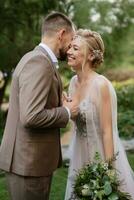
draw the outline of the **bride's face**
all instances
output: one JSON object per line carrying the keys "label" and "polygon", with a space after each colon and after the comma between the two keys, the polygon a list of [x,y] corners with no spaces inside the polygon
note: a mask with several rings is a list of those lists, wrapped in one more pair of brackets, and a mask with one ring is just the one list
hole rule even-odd
{"label": "bride's face", "polygon": [[84,61],[85,57],[85,53],[84,49],[86,48],[82,41],[81,42],[80,38],[75,38],[71,43],[69,50],[67,51],[68,65],[70,66],[76,71],[82,70],[82,65]]}

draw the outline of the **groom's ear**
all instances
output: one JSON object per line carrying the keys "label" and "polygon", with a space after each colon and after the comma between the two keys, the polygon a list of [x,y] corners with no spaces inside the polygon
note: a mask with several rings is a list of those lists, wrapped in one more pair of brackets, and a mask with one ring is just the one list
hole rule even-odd
{"label": "groom's ear", "polygon": [[65,29],[61,29],[58,33],[58,38],[61,42],[66,32],[66,30]]}

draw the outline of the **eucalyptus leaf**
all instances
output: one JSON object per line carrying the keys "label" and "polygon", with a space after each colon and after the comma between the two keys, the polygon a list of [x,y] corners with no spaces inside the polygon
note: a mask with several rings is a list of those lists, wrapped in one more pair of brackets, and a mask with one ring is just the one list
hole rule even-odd
{"label": "eucalyptus leaf", "polygon": [[101,190],[97,192],[96,197],[98,197],[99,200],[103,200],[103,197],[105,193],[104,194],[104,190]]}
{"label": "eucalyptus leaf", "polygon": [[112,193],[108,198],[108,200],[118,200],[119,198],[117,194],[116,193]]}
{"label": "eucalyptus leaf", "polygon": [[112,189],[110,182],[106,181],[104,187],[105,196],[106,194],[108,196],[110,193],[111,195]]}
{"label": "eucalyptus leaf", "polygon": [[108,175],[104,175],[102,180],[105,182],[110,180],[109,179]]}

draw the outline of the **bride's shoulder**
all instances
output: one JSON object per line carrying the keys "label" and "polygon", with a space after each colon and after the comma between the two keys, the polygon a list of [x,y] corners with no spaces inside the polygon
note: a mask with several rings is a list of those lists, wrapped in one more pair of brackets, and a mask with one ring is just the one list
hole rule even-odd
{"label": "bride's shoulder", "polygon": [[75,76],[72,76],[71,81],[73,81],[77,80],[77,75],[73,75]]}
{"label": "bride's shoulder", "polygon": [[96,79],[96,82],[97,86],[101,92],[102,93],[108,93],[109,92],[109,88],[110,88],[112,84],[106,77],[102,75],[98,75]]}
{"label": "bride's shoulder", "polygon": [[71,84],[72,84],[76,82],[77,80],[77,75],[75,75],[71,78],[70,83]]}
{"label": "bride's shoulder", "polygon": [[102,75],[98,75],[96,78],[96,82],[99,87],[105,87],[110,85],[108,84],[112,84],[111,83],[106,77]]}
{"label": "bride's shoulder", "polygon": [[116,92],[113,86],[111,81],[106,78],[106,77],[102,75],[98,75],[98,77],[96,79],[96,83],[98,90],[106,102],[106,99],[109,99],[110,96],[114,97],[117,102]]}

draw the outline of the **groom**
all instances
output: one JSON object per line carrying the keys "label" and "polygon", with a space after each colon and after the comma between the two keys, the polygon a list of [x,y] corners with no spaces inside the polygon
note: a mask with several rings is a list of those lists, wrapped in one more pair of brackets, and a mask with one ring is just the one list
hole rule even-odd
{"label": "groom", "polygon": [[16,68],[13,75],[8,115],[4,134],[0,150],[0,168],[6,171],[7,181],[8,179],[8,185],[12,200],[48,200],[52,176],[54,170],[61,165],[62,158],[61,157],[60,134],[60,128],[66,126],[70,117],[75,117],[78,112],[78,107],[77,102],[64,102],[63,106],[61,101],[62,89],[61,80],[57,69],[58,63],[57,58],[64,60],[72,38],[74,33],[73,25],[69,18],[61,13],[56,12],[48,15],[45,19],[42,26],[42,39],[40,44],[32,51],[23,56]]}

